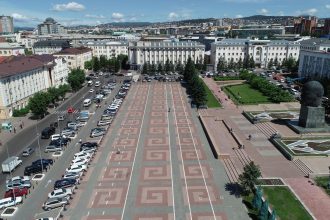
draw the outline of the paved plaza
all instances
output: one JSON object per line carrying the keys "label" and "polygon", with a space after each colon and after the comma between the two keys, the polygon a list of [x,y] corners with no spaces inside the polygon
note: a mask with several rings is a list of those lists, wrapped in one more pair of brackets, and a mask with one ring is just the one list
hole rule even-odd
{"label": "paved plaza", "polygon": [[154,220],[187,219],[199,220],[210,219],[225,220],[249,218],[240,198],[230,195],[225,186],[228,181],[224,168],[221,162],[215,159],[198,120],[196,112],[192,111],[187,100],[184,88],[178,83],[167,83],[153,82],[151,83],[138,83],[133,85],[112,126],[104,140],[81,184],[78,188],[70,205],[64,213],[64,219],[114,219]]}

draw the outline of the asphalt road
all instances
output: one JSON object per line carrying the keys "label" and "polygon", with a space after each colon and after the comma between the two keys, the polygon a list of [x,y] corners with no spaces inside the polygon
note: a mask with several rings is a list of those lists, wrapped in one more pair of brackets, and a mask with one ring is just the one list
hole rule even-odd
{"label": "asphalt road", "polygon": [[[58,115],[62,115],[67,110],[70,105],[75,109],[85,109],[82,105],[83,99],[91,97],[96,93],[89,93],[90,87],[85,86],[73,95],[67,100],[59,106],[53,114],[48,115],[43,119],[39,121],[36,125],[26,128],[15,136],[4,145],[1,147],[3,148],[0,154],[0,159],[1,163],[8,158],[8,152],[10,156],[19,156],[23,160],[23,164],[10,174],[0,174],[0,182],[2,187],[0,187],[0,196],[4,195],[5,189],[5,180],[10,178],[12,176],[23,175],[25,167],[29,165],[35,160],[40,159],[40,152],[42,158],[51,158],[51,153],[44,153],[44,147],[48,145],[51,139],[43,139],[37,138],[37,135],[41,133],[44,128],[49,126],[51,122],[56,122]],[[60,128],[66,127],[67,121],[72,120],[78,115],[76,114],[67,114],[64,121],[59,121],[59,126],[56,130],[56,133],[59,133]],[[23,150],[27,147],[35,148],[35,152],[31,155],[27,157],[21,157]],[[100,78],[93,81],[99,80],[101,83],[106,82],[114,77],[110,78],[98,77]],[[95,104],[90,106],[90,111],[94,111],[95,107]],[[113,92],[109,95],[112,96]],[[38,149],[40,144],[40,150]]]}
{"label": "asphalt road", "polygon": [[[42,205],[47,199],[47,194],[53,190],[54,182],[61,178],[66,169],[70,164],[74,154],[80,151],[78,143],[80,138],[83,141],[98,141],[100,137],[93,139],[89,138],[90,130],[95,127],[97,127],[97,121],[100,119],[104,109],[106,108],[105,101],[101,102],[102,107],[97,109],[95,104],[90,106],[89,110],[93,113],[85,126],[80,129],[76,137],[65,150],[62,156],[56,159],[54,165],[45,173],[45,177],[31,188],[31,192],[19,207],[18,211],[12,219],[33,219],[43,214]],[[65,109],[69,106],[71,101],[74,108],[82,108],[82,102],[85,97],[90,95],[89,92],[90,87],[82,89],[70,102],[66,103],[59,109]],[[121,85],[118,82],[118,77],[117,80],[117,86],[106,98],[107,103],[109,103],[117,93]],[[56,115],[52,115],[45,122],[41,122],[45,127],[56,118]],[[20,169],[16,170],[13,175],[23,175],[24,164]],[[25,161],[25,164],[29,164],[32,161],[38,158],[35,153],[34,158],[32,156]],[[42,141],[42,146],[47,145],[48,141]],[[33,135],[33,129],[30,133],[24,135]],[[24,142],[19,142],[23,145],[22,149],[25,147]],[[46,157],[43,158],[51,158],[51,153]],[[102,80],[105,81],[109,80],[111,78],[107,78]],[[43,127],[41,124],[39,127]]]}

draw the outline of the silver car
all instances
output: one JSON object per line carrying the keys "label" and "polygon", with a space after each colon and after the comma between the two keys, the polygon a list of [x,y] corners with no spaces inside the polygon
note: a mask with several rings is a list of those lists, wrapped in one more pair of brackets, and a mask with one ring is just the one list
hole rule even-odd
{"label": "silver car", "polygon": [[52,152],[56,152],[61,151],[64,149],[60,146],[50,145],[48,147],[47,145],[44,151],[45,153]]}
{"label": "silver car", "polygon": [[68,199],[64,197],[65,198],[50,198],[44,203],[42,207],[43,207],[43,209],[47,211],[52,209],[60,207],[64,207],[64,206],[69,204],[69,200]]}
{"label": "silver car", "polygon": [[57,189],[48,194],[48,198],[71,198],[71,197],[73,193],[71,189],[60,188],[62,189]]}

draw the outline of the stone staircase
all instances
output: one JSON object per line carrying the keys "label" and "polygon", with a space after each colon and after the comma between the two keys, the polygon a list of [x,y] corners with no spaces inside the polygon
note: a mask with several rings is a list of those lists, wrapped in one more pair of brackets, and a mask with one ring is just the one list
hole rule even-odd
{"label": "stone staircase", "polygon": [[292,162],[297,166],[300,171],[301,169],[302,174],[303,172],[305,176],[309,176],[310,173],[313,173],[313,169],[312,171],[304,162],[299,159],[294,160]]}
{"label": "stone staircase", "polygon": [[238,170],[235,166],[232,160],[230,159],[232,158],[226,158],[222,160],[224,164],[225,170],[230,182],[232,183],[236,183],[238,180],[239,174],[242,172]]}
{"label": "stone staircase", "polygon": [[258,129],[261,132],[268,138],[270,138],[273,134],[277,132],[277,130],[271,126],[270,122],[261,122],[263,123],[258,123],[254,124]]}
{"label": "stone staircase", "polygon": [[251,162],[251,159],[250,158],[246,153],[244,149],[235,149],[234,151],[237,157],[241,163],[243,167]]}

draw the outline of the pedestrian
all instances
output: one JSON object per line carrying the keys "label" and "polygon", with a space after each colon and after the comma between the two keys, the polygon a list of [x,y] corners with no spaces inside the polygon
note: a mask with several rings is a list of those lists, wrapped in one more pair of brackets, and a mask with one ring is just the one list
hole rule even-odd
{"label": "pedestrian", "polygon": [[16,127],[14,127],[14,133],[16,133]]}
{"label": "pedestrian", "polygon": [[12,131],[12,128],[10,126],[9,130],[11,134]]}
{"label": "pedestrian", "polygon": [[234,132],[233,131],[232,127],[231,129],[230,127],[230,133]]}
{"label": "pedestrian", "polygon": [[20,129],[23,129],[22,122],[20,125]]}
{"label": "pedestrian", "polygon": [[248,140],[251,140],[252,139],[252,135],[250,134],[249,133]]}

